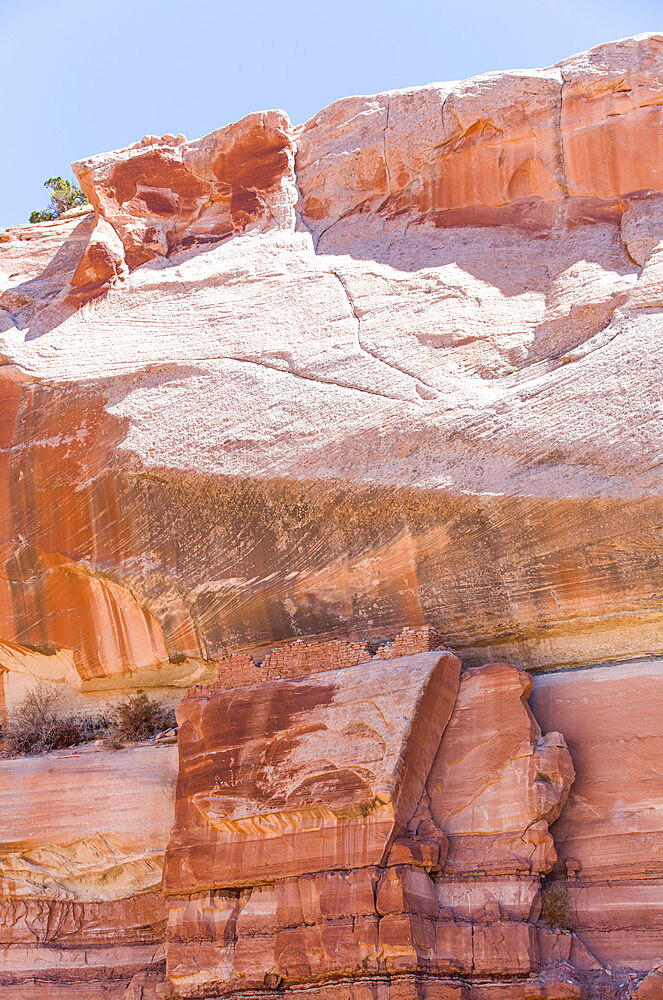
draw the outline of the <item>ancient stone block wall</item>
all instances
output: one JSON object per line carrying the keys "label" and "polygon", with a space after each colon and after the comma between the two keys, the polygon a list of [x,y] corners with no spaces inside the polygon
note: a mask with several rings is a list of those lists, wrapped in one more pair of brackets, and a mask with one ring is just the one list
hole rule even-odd
{"label": "ancient stone block wall", "polygon": [[[221,657],[218,663],[218,681],[206,690],[223,690],[263,681],[299,677],[322,671],[339,669],[365,663],[372,659],[384,660],[439,649],[443,644],[442,635],[432,626],[425,625],[418,627],[404,627],[391,641],[363,642],[339,640],[332,640],[325,642],[295,641],[274,648],[261,658],[243,653],[236,653]],[[197,688],[191,688],[188,695],[195,695]]]}

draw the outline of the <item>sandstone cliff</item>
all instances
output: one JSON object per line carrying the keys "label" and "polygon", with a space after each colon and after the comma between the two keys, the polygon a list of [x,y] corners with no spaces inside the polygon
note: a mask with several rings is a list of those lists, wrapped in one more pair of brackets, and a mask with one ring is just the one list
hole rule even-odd
{"label": "sandstone cliff", "polygon": [[[0,998],[203,997],[237,993],[387,1000],[559,1000],[626,996],[640,985],[641,1000],[654,1000],[663,980],[659,701],[663,616],[660,381],[663,289],[663,36],[653,34],[607,44],[553,66],[338,101],[296,128],[281,110],[257,113],[198,140],[155,135],[74,165],[93,209],[0,233],[0,709],[3,721],[39,678],[59,686],[71,711],[102,712],[126,690],[146,689],[179,707],[179,766],[169,746],[81,749],[0,763]],[[540,916],[551,889],[569,902],[556,930]]]}

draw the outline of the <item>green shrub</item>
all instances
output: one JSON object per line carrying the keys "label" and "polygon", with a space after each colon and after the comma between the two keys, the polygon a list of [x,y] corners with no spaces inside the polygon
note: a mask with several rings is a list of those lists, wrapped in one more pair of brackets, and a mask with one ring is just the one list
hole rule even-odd
{"label": "green shrub", "polygon": [[46,209],[44,210],[36,210],[32,212],[29,217],[29,222],[33,223],[53,221],[58,216],[50,209]]}
{"label": "green shrub", "polygon": [[552,928],[571,929],[568,895],[565,888],[559,884],[552,884],[542,892],[542,901],[541,918]]}
{"label": "green shrub", "polygon": [[53,220],[57,218],[69,209],[89,203],[87,198],[79,186],[59,176],[45,181],[44,186],[51,191],[50,199],[51,203],[46,209],[33,211],[30,215],[29,222],[33,223]]}

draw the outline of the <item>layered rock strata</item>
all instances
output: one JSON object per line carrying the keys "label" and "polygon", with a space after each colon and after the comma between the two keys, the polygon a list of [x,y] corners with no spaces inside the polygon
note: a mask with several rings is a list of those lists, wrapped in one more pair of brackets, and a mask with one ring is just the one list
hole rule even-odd
{"label": "layered rock strata", "polygon": [[162,978],[166,913],[161,890],[163,861],[172,822],[177,761],[177,747],[138,747],[115,751],[94,748],[50,754],[38,757],[0,760],[0,996],[3,1000],[124,998],[133,978]]}
{"label": "layered rock strata", "polygon": [[[28,676],[57,674],[78,690],[123,688],[129,682],[161,688],[210,681],[209,662],[227,650],[264,648],[297,635],[389,639],[397,627],[431,622],[469,663],[505,657],[526,666],[587,663],[656,653],[661,638],[660,566],[649,556],[658,539],[661,428],[651,406],[659,365],[661,198],[661,36],[651,35],[604,45],[545,70],[490,74],[467,81],[339,101],[295,129],[281,111],[256,114],[192,143],[170,135],[82,161],[76,168],[95,212],[6,232],[0,244],[1,466],[0,540],[6,587],[0,597],[0,639],[12,645],[2,665]],[[62,660],[57,670],[39,651],[54,648]]]}
{"label": "layered rock strata", "polygon": [[[547,828],[560,812],[574,774],[563,739],[557,732],[544,738],[525,702],[532,680],[511,666],[495,665],[464,673],[457,696],[459,660],[449,653],[434,652],[225,691],[202,692],[180,705],[180,759],[175,820],[167,856],[164,884],[168,908],[167,973],[178,997],[203,997],[298,987],[317,990],[327,982],[383,983],[386,989],[412,989],[412,975],[431,979],[440,996],[455,995],[483,976],[507,986],[510,976],[524,980],[541,967],[537,931],[540,879],[557,857]],[[344,995],[349,987],[337,985],[335,995]]]}
{"label": "layered rock strata", "polygon": [[[211,996],[258,990],[269,999],[306,988],[330,994],[374,988],[413,996],[562,1000],[619,997],[656,963],[659,911],[655,780],[634,751],[655,756],[657,702],[650,696],[658,665],[650,663],[539,675],[532,704],[543,725],[567,728],[574,764],[558,731],[544,736],[527,703],[534,683],[526,673],[502,663],[467,669],[458,677],[459,660],[443,650],[334,670],[332,642],[324,673],[306,673],[302,643],[281,651],[277,663],[299,663],[305,676],[242,687],[198,689],[180,707],[180,763],[175,817],[162,896],[161,871],[172,816],[175,769],[171,749],[150,746],[112,753],[97,748],[4,762],[4,828],[0,860],[2,925],[1,997],[116,997]],[[540,918],[542,877],[565,892],[573,932],[552,929]],[[623,736],[612,744],[603,736],[617,710],[633,719],[632,752],[625,752]],[[312,663],[321,665],[321,644],[312,647]],[[642,996],[657,982],[653,972]],[[17,810],[16,788],[25,791]]]}
{"label": "layered rock strata", "polygon": [[558,874],[565,880],[577,933],[600,962],[607,966],[629,967],[648,972],[659,957],[663,920],[663,803],[659,765],[663,744],[661,728],[661,701],[663,697],[663,662],[644,661],[583,670],[567,675],[555,672],[537,678],[532,701],[542,725],[560,727],[565,734],[575,765],[577,777],[568,803],[554,830],[558,853]]}

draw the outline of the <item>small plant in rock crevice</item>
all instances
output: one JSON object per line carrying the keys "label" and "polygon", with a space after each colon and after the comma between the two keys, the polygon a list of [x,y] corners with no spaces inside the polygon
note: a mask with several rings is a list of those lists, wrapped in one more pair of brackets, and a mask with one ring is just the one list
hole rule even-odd
{"label": "small plant in rock crevice", "polygon": [[571,929],[571,923],[568,894],[563,885],[554,882],[543,890],[542,895],[541,917],[551,928],[567,930]]}
{"label": "small plant in rock crevice", "polygon": [[181,653],[171,653],[168,658],[170,663],[174,665],[180,665],[186,663],[187,659],[186,655]]}

